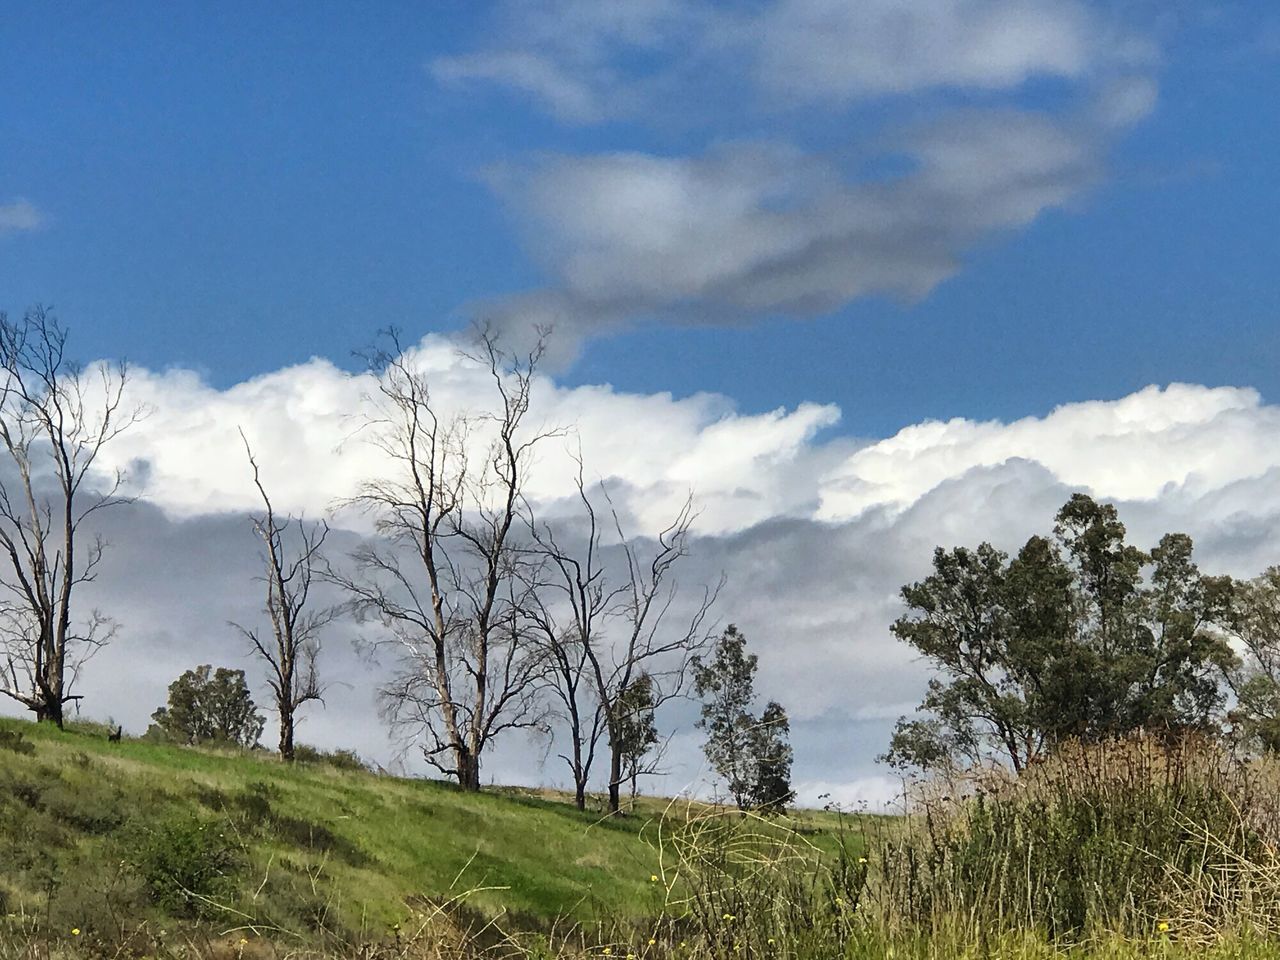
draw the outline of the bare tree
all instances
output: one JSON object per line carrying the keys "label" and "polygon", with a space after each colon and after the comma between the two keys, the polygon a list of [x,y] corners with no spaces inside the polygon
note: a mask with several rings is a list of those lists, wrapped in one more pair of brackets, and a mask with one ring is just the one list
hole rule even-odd
{"label": "bare tree", "polygon": [[554,526],[536,524],[529,515],[531,539],[540,562],[530,568],[537,578],[526,593],[528,604],[525,612],[542,652],[544,678],[568,727],[568,753],[558,754],[571,769],[577,809],[585,809],[586,794],[597,750],[606,731],[606,713],[596,687],[598,648],[605,643],[606,622],[616,615],[621,586],[609,587],[602,561],[601,531],[595,508],[586,492],[581,454],[577,458],[577,491],[586,525],[585,538],[579,555],[560,545]]}
{"label": "bare tree", "polygon": [[107,546],[99,535],[84,540],[81,527],[94,513],[131,501],[121,493],[125,476],[117,470],[99,476],[94,467],[104,447],[141,418],[144,410],[124,404],[127,367],[122,363],[85,368],[66,358],[67,331],[49,311],[37,306],[17,321],[0,312],[0,447],[7,456],[0,482],[0,653],[3,660],[0,693],[26,706],[39,720],[62,724],[66,704],[81,698],[72,692],[84,663],[113,637],[115,624],[97,610],[78,618],[73,603],[78,586],[94,580]]}
{"label": "bare tree", "polygon": [[535,371],[543,351],[541,339],[530,352],[516,357],[503,351],[492,332],[480,330],[474,360],[487,371],[495,399],[492,410],[446,414],[432,396],[427,376],[406,356],[393,330],[370,358],[379,383],[378,414],[367,426],[375,443],[394,465],[394,476],[367,481],[352,503],[372,513],[384,543],[366,545],[353,555],[354,573],[333,572],[332,577],[348,591],[354,611],[383,624],[400,654],[401,671],[382,691],[391,721],[422,735],[425,760],[468,790],[479,790],[481,758],[491,742],[506,730],[536,727],[542,722],[536,680],[539,650],[529,639],[523,618],[526,554],[515,542],[522,505],[521,491],[534,447],[553,432],[525,428]]}
{"label": "bare tree", "polygon": [[316,609],[310,604],[312,588],[318,580],[323,562],[322,550],[330,529],[324,521],[310,525],[301,517],[276,515],[249,442],[241,431],[254,483],[263,504],[263,512],[252,518],[253,529],[263,544],[264,575],[260,578],[266,585],[265,613],[269,624],[269,635],[258,628],[232,624],[247,641],[254,655],[265,663],[279,721],[279,754],[286,762],[294,760],[296,716],[302,705],[314,701],[323,702],[324,687],[319,678],[318,664],[323,629],[335,619],[339,608],[332,606]]}
{"label": "bare tree", "polygon": [[[550,525],[533,526],[533,538],[544,563],[538,589],[530,592],[532,619],[545,649],[552,689],[569,723],[570,753],[561,757],[569,764],[575,783],[575,799],[580,809],[585,805],[585,790],[600,740],[605,738],[609,760],[608,805],[610,812],[619,812],[623,783],[651,769],[627,761],[634,750],[634,720],[628,694],[645,677],[649,712],[685,694],[691,660],[709,640],[704,627],[720,587],[704,587],[688,618],[675,623],[670,616],[679,590],[673,569],[687,553],[690,528],[695,517],[691,498],[685,501],[670,524],[658,534],[648,555],[625,535],[620,518],[609,500],[613,531],[625,574],[611,584],[603,559],[602,526],[585,486],[580,455],[576,487],[586,526],[586,538],[577,553],[563,545]],[[554,591],[548,603],[547,587]]]}

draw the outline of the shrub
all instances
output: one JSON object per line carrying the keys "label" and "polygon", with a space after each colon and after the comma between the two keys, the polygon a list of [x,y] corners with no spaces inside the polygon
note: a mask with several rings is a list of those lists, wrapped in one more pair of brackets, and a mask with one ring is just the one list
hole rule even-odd
{"label": "shrub", "polygon": [[147,835],[138,846],[133,860],[154,902],[170,914],[190,917],[207,915],[233,899],[243,863],[235,846],[227,836],[221,823],[205,821],[195,817],[184,817],[163,824]]}
{"label": "shrub", "polygon": [[0,730],[0,749],[5,749],[21,755],[32,755],[35,751],[35,746],[25,739],[25,735],[21,731]]}
{"label": "shrub", "polygon": [[301,763],[327,765],[341,770],[356,771],[367,771],[368,767],[355,751],[344,749],[326,751],[307,745],[297,745],[295,749],[295,761]]}

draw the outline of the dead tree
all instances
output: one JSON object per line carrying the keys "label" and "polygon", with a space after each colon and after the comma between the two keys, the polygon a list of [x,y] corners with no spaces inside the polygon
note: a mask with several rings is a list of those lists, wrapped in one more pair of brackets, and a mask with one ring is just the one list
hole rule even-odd
{"label": "dead tree", "polygon": [[582,458],[578,454],[577,491],[585,523],[585,539],[578,554],[562,546],[552,525],[538,525],[529,516],[533,552],[540,560],[530,568],[537,576],[527,592],[528,606],[525,612],[542,653],[544,680],[568,728],[568,752],[558,755],[569,767],[573,780],[576,808],[585,809],[586,794],[596,754],[606,730],[606,713],[597,692],[595,660],[599,659],[598,648],[605,643],[607,623],[616,613],[621,587],[610,587],[606,578],[598,517],[584,485]]}
{"label": "dead tree", "polygon": [[432,396],[428,377],[404,351],[394,332],[369,359],[378,379],[377,414],[367,426],[373,441],[392,464],[392,475],[367,481],[351,503],[371,513],[383,542],[366,545],[353,555],[353,572],[331,574],[347,592],[356,614],[380,622],[399,654],[401,671],[382,691],[390,721],[425,739],[422,749],[426,761],[467,790],[479,790],[481,760],[489,744],[505,731],[539,726],[542,721],[536,681],[539,653],[520,614],[525,605],[524,553],[515,543],[525,477],[534,446],[554,432],[527,430],[525,423],[542,342],[522,356],[507,355],[490,332],[481,330],[472,360],[485,370],[492,388],[493,408],[446,413]]}
{"label": "dead tree", "polygon": [[120,471],[99,473],[94,469],[104,447],[141,418],[144,411],[123,401],[128,369],[123,363],[85,368],[66,358],[67,331],[51,313],[37,306],[17,321],[0,312],[0,448],[7,457],[0,474],[0,661],[0,693],[32,710],[37,720],[62,724],[66,704],[81,698],[72,692],[86,661],[112,638],[115,624],[96,610],[80,618],[73,603],[78,587],[94,580],[105,553],[105,540],[81,530],[91,515],[132,500],[121,493],[125,476]]}
{"label": "dead tree", "polygon": [[584,807],[586,786],[602,733],[608,754],[608,809],[619,813],[622,787],[632,773],[643,773],[635,764],[628,768],[631,734],[628,692],[644,676],[652,710],[685,694],[691,659],[707,644],[706,622],[720,587],[704,587],[687,618],[673,624],[672,612],[679,589],[674,577],[676,564],[687,554],[689,531],[695,516],[692,500],[686,500],[671,523],[656,536],[648,553],[625,535],[619,515],[609,506],[623,575],[610,580],[603,558],[603,530],[584,482],[580,456],[576,490],[585,520],[586,538],[576,553],[562,544],[550,525],[533,526],[532,537],[544,564],[537,589],[529,592],[533,621],[545,649],[552,689],[569,722],[570,753],[563,756],[574,775],[576,803]]}
{"label": "dead tree", "polygon": [[265,663],[279,721],[279,752],[282,760],[294,760],[297,712],[306,702],[323,702],[324,687],[319,678],[318,665],[323,630],[337,615],[338,607],[312,608],[312,588],[318,581],[323,561],[322,550],[330,529],[325,521],[310,525],[301,517],[277,515],[260,475],[259,467],[247,438],[241,433],[254,482],[264,510],[252,518],[253,529],[263,545],[264,574],[259,579],[266,584],[265,612],[270,634],[258,628],[232,624],[248,642],[253,654]]}

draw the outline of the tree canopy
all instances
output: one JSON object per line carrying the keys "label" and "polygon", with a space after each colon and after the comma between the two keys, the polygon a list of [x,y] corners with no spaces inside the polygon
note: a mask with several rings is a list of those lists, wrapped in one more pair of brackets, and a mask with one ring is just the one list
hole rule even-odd
{"label": "tree canopy", "polygon": [[202,665],[192,670],[188,670],[170,684],[167,705],[156,710],[152,716],[154,728],[166,738],[183,744],[220,743],[235,744],[248,747],[256,745],[265,725],[265,720],[258,712],[250,694],[244,671],[220,667],[215,670],[209,665]]}
{"label": "tree canopy", "polygon": [[732,624],[715,643],[709,659],[695,658],[693,662],[695,692],[703,701],[699,726],[707,735],[703,753],[726,784],[730,795],[740,809],[757,809],[770,812],[783,810],[795,797],[790,784],[792,750],[789,741],[789,721],[783,706],[771,700],[759,718],[751,712],[758,656],[746,652],[746,637]]}
{"label": "tree canopy", "polygon": [[1115,507],[1077,493],[1057,512],[1052,536],[1032,536],[1013,558],[989,544],[935,550],[931,575],[901,590],[908,612],[894,623],[892,632],[921,653],[937,670],[916,717],[900,719],[885,759],[897,765],[925,768],[952,761],[1003,758],[1017,771],[1065,738],[1096,740],[1136,730],[1169,731],[1209,728],[1220,716],[1226,699],[1220,680],[1236,663],[1224,631],[1231,617],[1233,588],[1230,578],[1201,575],[1192,558],[1192,540],[1183,533],[1167,533],[1149,553],[1129,544]]}

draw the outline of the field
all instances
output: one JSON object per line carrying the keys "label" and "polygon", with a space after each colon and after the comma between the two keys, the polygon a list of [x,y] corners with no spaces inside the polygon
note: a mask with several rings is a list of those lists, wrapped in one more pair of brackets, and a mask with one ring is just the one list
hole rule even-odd
{"label": "field", "polygon": [[[502,790],[469,795],[441,782],[395,778],[318,763],[284,765],[267,754],[187,749],[132,740],[109,744],[105,729],[88,724],[60,732],[50,726],[4,720],[0,724],[0,806],[0,903],[10,915],[47,918],[53,930],[109,933],[120,924],[119,910],[158,926],[217,917],[223,927],[232,925],[214,904],[167,911],[158,908],[123,862],[160,856],[156,844],[170,841],[175,858],[203,843],[184,834],[202,824],[220,833],[237,882],[219,889],[226,906],[250,915],[254,926],[308,938],[322,927],[356,939],[382,937],[411,922],[416,906],[458,898],[462,911],[523,929],[545,929],[558,919],[632,921],[652,914],[662,903],[660,835],[664,818],[684,819],[688,807],[642,797],[634,814],[616,819],[577,810],[563,797],[547,791]],[[800,812],[794,824],[820,841],[834,819],[822,812]]]}
{"label": "field", "polygon": [[473,795],[436,782],[392,778],[318,762],[287,766],[265,755],[186,749],[137,741],[107,742],[105,728],[86,725],[65,731],[2,720],[0,737],[0,958],[393,958],[458,957],[768,960],[772,958],[999,958],[1280,957],[1280,860],[1270,838],[1275,834],[1272,772],[1255,766],[1230,768],[1198,746],[1171,758],[1139,744],[1103,755],[1083,750],[1023,782],[986,783],[981,798],[937,797],[912,818],[862,817],[806,810],[784,820],[743,817],[703,805],[644,799],[630,816],[609,819],[578,811],[555,793],[509,789]]}

